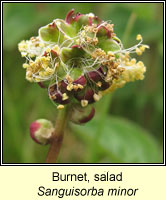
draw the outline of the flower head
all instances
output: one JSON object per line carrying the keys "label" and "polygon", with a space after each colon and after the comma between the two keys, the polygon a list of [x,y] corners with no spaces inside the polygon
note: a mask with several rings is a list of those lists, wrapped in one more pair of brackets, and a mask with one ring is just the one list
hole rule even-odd
{"label": "flower head", "polygon": [[136,80],[143,80],[146,69],[142,62],[130,57],[133,52],[140,56],[149,46],[142,44],[143,40],[140,34],[137,35],[138,44],[125,50],[121,41],[114,32],[114,25],[109,21],[103,21],[92,13],[86,14],[74,13],[73,8],[66,16],[65,20],[60,19],[56,19],[51,23],[39,29],[39,35],[28,40],[20,42],[18,46],[22,56],[26,58],[26,63],[22,64],[26,71],[26,79],[31,82],[38,82],[41,87],[47,87],[50,99],[56,104],[58,109],[63,109],[66,104],[76,102],[80,102],[81,107],[85,107],[99,100],[105,94],[123,86],[125,83]]}

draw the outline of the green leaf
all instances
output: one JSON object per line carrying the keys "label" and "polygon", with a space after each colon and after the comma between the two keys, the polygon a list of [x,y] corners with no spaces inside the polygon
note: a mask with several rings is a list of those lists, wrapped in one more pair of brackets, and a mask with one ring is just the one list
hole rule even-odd
{"label": "green leaf", "polygon": [[103,126],[101,120],[93,120],[85,125],[83,126],[72,125],[76,133],[83,137],[85,140],[90,142],[91,145],[95,141],[96,143],[96,137],[98,137],[98,141],[96,145],[96,149],[99,149],[107,155],[110,163],[156,163],[161,162],[158,145],[152,136],[146,131],[140,127],[136,124],[129,121],[125,119],[116,117],[107,117],[105,120]]}

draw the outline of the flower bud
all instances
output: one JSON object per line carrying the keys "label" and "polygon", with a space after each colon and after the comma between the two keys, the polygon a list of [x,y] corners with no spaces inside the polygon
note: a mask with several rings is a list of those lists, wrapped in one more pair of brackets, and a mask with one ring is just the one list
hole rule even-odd
{"label": "flower bud", "polygon": [[49,120],[44,119],[41,119],[37,120],[32,123],[31,122],[30,129],[30,135],[31,137],[36,143],[44,145],[48,144],[54,130],[53,125]]}
{"label": "flower bud", "polygon": [[85,123],[89,121],[93,118],[95,114],[95,110],[94,107],[90,106],[84,107],[84,108],[79,105],[80,104],[75,104],[72,108],[70,118],[71,121],[76,124],[81,124]]}

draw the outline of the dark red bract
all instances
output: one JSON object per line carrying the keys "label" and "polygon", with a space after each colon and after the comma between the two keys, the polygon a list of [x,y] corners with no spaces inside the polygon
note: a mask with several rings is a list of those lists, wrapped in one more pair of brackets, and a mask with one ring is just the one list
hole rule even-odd
{"label": "dark red bract", "polygon": [[102,67],[99,67],[99,69],[95,71],[91,71],[87,73],[88,80],[89,79],[93,81],[96,82],[103,80],[104,75],[104,71],[103,71]]}
{"label": "dark red bract", "polygon": [[81,123],[85,123],[89,121],[94,117],[95,113],[95,109],[93,108],[92,107],[90,114],[86,117],[83,118],[78,121]]}
{"label": "dark red bract", "polygon": [[79,101],[83,100],[87,100],[89,104],[90,103],[93,103],[94,101],[94,100],[93,96],[95,92],[90,88],[87,89],[86,87],[86,89],[82,91],[79,93],[79,92],[75,94],[75,98]]}
{"label": "dark red bract", "polygon": [[86,78],[84,76],[80,76],[79,78],[74,81],[73,80],[73,84],[79,84],[83,86],[86,84]]}
{"label": "dark red bract", "polygon": [[44,82],[37,82],[40,87],[42,88],[46,88],[46,86],[42,83]]}

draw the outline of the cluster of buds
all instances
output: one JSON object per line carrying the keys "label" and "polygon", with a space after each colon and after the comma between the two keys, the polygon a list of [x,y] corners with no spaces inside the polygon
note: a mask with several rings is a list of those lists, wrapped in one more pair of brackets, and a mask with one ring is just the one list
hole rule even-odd
{"label": "cluster of buds", "polygon": [[[74,111],[79,107],[78,112],[90,104],[100,100],[104,94],[114,91],[115,89],[123,86],[126,82],[137,80],[143,80],[146,69],[142,62],[130,57],[130,53],[135,53],[140,56],[149,46],[142,44],[143,40],[140,34],[136,37],[138,43],[134,46],[125,50],[122,43],[116,35],[113,28],[115,26],[109,21],[103,21],[92,13],[86,14],[75,13],[73,9],[66,16],[65,20],[60,19],[56,19],[51,23],[39,29],[39,35],[28,40],[20,42],[18,46],[22,56],[26,58],[26,62],[22,65],[26,70],[26,79],[31,82],[37,82],[42,87],[48,89],[49,98],[54,102],[58,109],[62,109],[67,105],[72,104]],[[93,108],[90,113],[93,117]]]}

